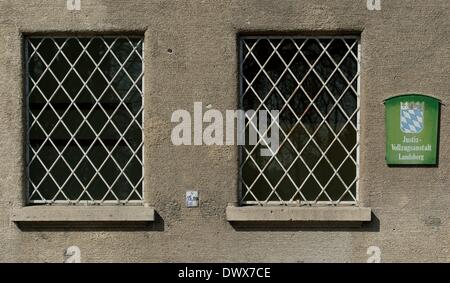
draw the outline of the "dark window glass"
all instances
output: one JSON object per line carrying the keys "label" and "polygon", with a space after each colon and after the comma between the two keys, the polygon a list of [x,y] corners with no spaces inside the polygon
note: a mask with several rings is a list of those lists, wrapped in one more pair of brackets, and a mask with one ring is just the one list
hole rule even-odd
{"label": "dark window glass", "polygon": [[143,37],[36,37],[26,37],[28,124],[28,153],[29,203],[125,203],[142,201],[143,171],[142,148],[143,144],[142,125]]}
{"label": "dark window glass", "polygon": [[[244,204],[266,204],[272,202],[287,204],[291,203],[312,204],[322,203],[337,204],[346,202],[353,203],[357,202],[358,138],[358,86],[359,72],[358,39],[354,37],[251,37],[241,37],[241,98],[243,110],[279,110],[280,147],[274,156],[261,156],[260,152],[261,144],[243,146],[241,150],[241,199]],[[246,127],[246,136],[249,135],[250,126]]]}

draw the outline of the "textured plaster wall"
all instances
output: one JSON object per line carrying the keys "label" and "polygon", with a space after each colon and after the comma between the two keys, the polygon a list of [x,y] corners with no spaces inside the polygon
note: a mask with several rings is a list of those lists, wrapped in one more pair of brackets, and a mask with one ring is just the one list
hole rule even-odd
{"label": "textured plaster wall", "polygon": [[[366,0],[241,0],[197,0],[185,1],[163,0],[81,0],[81,12],[67,11],[65,0],[0,0],[0,7],[0,186],[0,261],[62,262],[64,250],[73,244],[80,247],[82,261],[119,262],[223,261],[310,262],[364,262],[368,257],[366,250],[371,245],[380,246],[383,261],[450,261],[450,205],[450,147],[446,144],[450,134],[449,94],[450,83],[450,2],[446,0],[382,0],[382,11],[367,11]],[[362,33],[361,139],[361,198],[364,205],[373,208],[374,221],[358,229],[263,229],[248,231],[236,229],[225,220],[226,205],[236,200],[238,165],[237,147],[174,147],[170,141],[172,111],[180,108],[192,110],[194,101],[201,101],[219,110],[236,109],[238,93],[237,66],[237,34],[243,31],[317,33],[332,31]],[[79,229],[22,231],[9,219],[12,208],[24,205],[24,99],[22,73],[22,34],[62,32],[109,33],[118,31],[145,33],[145,192],[147,200],[161,216],[150,230]],[[402,92],[420,92],[440,98],[443,102],[441,125],[440,165],[436,168],[387,168],[384,159],[384,114],[383,99]],[[201,203],[199,209],[187,209],[184,205],[184,192],[190,189],[200,190]]]}

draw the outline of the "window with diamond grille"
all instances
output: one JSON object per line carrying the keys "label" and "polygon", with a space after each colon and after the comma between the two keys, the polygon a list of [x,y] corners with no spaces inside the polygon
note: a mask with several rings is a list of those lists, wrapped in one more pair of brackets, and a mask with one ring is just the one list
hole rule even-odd
{"label": "window with diamond grille", "polygon": [[34,204],[52,204],[56,203],[73,204],[138,203],[142,202],[143,174],[143,137],[142,126],[143,116],[143,38],[131,36],[69,37],[44,37],[32,36],[25,39],[26,58],[27,140],[28,202]]}
{"label": "window with diamond grille", "polygon": [[[260,151],[265,133],[259,133],[259,142],[255,145],[241,146],[240,187],[242,204],[284,204],[313,205],[322,204],[331,205],[346,204],[353,205],[357,203],[359,156],[359,38],[350,36],[338,37],[245,36],[240,38],[241,107],[245,110],[280,110],[278,117],[270,117],[270,126],[279,125],[280,146],[273,156],[261,156]],[[246,137],[251,126],[249,118],[246,122]]]}

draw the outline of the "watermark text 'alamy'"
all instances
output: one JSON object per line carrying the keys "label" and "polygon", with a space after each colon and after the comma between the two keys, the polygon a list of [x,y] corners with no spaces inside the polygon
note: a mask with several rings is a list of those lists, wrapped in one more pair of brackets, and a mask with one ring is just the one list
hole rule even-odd
{"label": "watermark text 'alamy'", "polygon": [[[265,110],[254,111],[256,110],[225,110],[225,120],[223,113],[216,109],[211,109],[211,104],[206,107],[208,110],[203,113],[203,107],[202,102],[194,102],[194,107],[193,116],[188,110],[179,109],[173,112],[171,118],[171,123],[178,123],[173,129],[171,135],[171,140],[174,145],[246,145],[246,140],[249,145],[261,145],[261,156],[271,156],[275,154],[279,146],[279,110],[273,110],[269,111]],[[225,124],[225,135],[224,132],[224,122]],[[203,128],[204,124],[207,127]]]}

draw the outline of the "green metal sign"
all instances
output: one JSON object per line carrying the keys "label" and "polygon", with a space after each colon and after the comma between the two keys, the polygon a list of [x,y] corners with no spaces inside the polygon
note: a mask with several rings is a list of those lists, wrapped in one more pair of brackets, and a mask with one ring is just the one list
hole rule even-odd
{"label": "green metal sign", "polygon": [[440,101],[435,98],[419,94],[406,94],[390,98],[385,101],[386,145],[386,156],[387,164],[392,165],[437,165],[439,120],[440,112]]}

